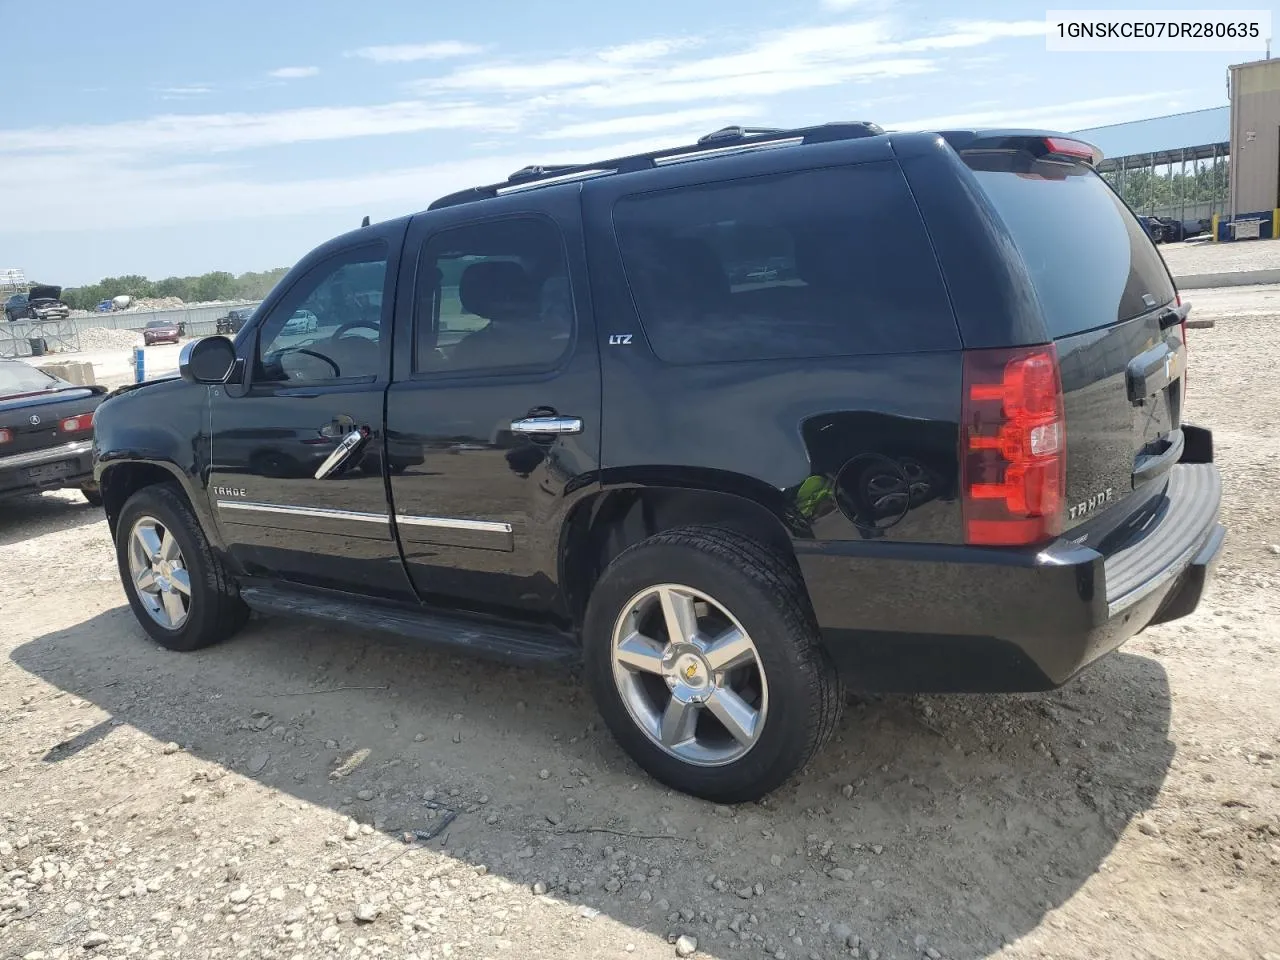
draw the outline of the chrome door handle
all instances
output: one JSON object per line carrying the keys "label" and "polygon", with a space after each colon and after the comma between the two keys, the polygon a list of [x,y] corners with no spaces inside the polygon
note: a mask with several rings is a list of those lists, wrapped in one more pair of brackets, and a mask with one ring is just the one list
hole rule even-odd
{"label": "chrome door handle", "polygon": [[333,473],[350,457],[357,447],[361,446],[367,435],[366,430],[358,429],[352,431],[345,436],[315,472],[315,479],[324,479]]}
{"label": "chrome door handle", "polygon": [[559,435],[580,434],[583,429],[583,423],[580,418],[559,416],[546,416],[544,417],[531,417],[513,421],[511,425],[511,431],[516,434],[523,435]]}

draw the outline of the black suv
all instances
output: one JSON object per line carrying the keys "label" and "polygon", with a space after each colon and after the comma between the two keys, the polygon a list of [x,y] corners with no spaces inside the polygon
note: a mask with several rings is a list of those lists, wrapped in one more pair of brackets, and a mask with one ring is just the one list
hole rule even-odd
{"label": "black suv", "polygon": [[322,245],[291,270],[234,340],[207,337],[184,348],[180,378],[120,389],[96,418],[96,467],[129,601],[145,630],[165,647],[188,651],[229,637],[254,611],[308,615],[519,662],[584,663],[587,680],[614,735],[643,768],[673,787],[722,802],[758,797],[788,779],[835,729],[847,687],[878,691],[1032,691],[1056,687],[1145,627],[1195,609],[1224,539],[1210,433],[1183,423],[1186,312],[1163,261],[1131,212],[1094,171],[1096,150],[1059,134],[997,131],[886,134],[873,124],[847,123],[785,131],[727,128],[694,145],[576,167],[526,167],[504,182],[443,197],[424,212],[359,229]]}

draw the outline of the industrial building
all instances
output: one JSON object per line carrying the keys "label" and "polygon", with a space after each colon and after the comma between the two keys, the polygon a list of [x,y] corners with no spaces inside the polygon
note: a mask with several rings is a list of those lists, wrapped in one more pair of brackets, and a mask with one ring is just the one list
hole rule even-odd
{"label": "industrial building", "polygon": [[1280,60],[1267,59],[1229,67],[1229,105],[1076,131],[1077,135],[1101,148],[1105,158],[1098,169],[1139,214],[1205,223],[1218,240],[1280,236],[1280,86]]}

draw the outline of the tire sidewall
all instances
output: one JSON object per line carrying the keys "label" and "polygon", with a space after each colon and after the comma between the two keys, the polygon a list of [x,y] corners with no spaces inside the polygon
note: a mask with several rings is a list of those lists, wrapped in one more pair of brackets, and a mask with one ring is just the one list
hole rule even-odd
{"label": "tire sidewall", "polygon": [[[787,624],[776,599],[771,599],[756,582],[722,558],[686,545],[663,543],[633,549],[612,563],[593,591],[584,622],[584,657],[586,673],[604,720],[623,747],[654,777],[678,789],[711,798],[767,792],[786,776],[777,774],[778,769],[792,770],[792,756],[806,754],[810,710],[817,710],[792,647],[796,638],[788,637]],[[744,757],[719,767],[701,767],[683,762],[660,749],[634,721],[614,682],[611,653],[614,626],[625,605],[646,588],[665,582],[694,588],[713,599],[739,622],[754,642],[768,687],[768,709],[762,736]],[[755,784],[768,785],[764,790],[753,789]]]}
{"label": "tire sidewall", "polygon": [[[155,488],[144,488],[127,501],[118,519],[116,545],[117,561],[124,589],[137,619],[150,636],[166,648],[186,651],[198,645],[203,619],[208,616],[207,577],[204,560],[204,544],[195,538],[203,536],[191,530],[189,522]],[[142,603],[129,566],[128,547],[134,524],[145,515],[154,518],[177,540],[191,584],[191,594],[187,619],[178,630],[167,629],[153,619]]]}

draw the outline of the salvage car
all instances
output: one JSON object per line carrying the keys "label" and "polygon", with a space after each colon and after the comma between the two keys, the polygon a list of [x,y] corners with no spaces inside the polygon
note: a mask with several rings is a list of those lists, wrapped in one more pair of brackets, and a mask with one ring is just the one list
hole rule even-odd
{"label": "salvage car", "polygon": [[[234,341],[214,336],[185,345],[177,379],[123,388],[98,410],[96,465],[124,589],[141,628],[163,647],[189,651],[233,636],[252,610],[372,628],[457,651],[583,670],[608,729],[642,769],[672,787],[722,803],[755,799],[789,780],[836,730],[846,692],[1004,692],[1055,689],[1150,625],[1184,617],[1197,608],[1225,539],[1211,432],[1184,420],[1187,311],[1162,258],[1127,206],[1096,172],[1097,148],[1061,133],[1005,130],[887,133],[873,123],[839,123],[789,130],[724,129],[686,146],[572,167],[525,167],[504,181],[440,197],[425,211],[356,230],[318,246],[278,284]],[[301,310],[320,318],[315,336],[286,335]],[[247,456],[259,444],[289,458]]]}
{"label": "salvage car", "polygon": [[166,320],[152,320],[147,323],[143,330],[144,345],[150,345],[165,342],[178,343],[181,336],[181,329],[178,323]]}
{"label": "salvage car", "polygon": [[80,489],[88,503],[100,505],[102,501],[93,474],[92,442],[94,414],[107,391],[99,385],[81,386],[72,384],[21,361],[0,358],[0,500],[62,487]]}
{"label": "salvage car", "polygon": [[49,321],[64,319],[70,317],[70,308],[60,300],[62,288],[58,286],[35,285],[26,294],[17,294],[9,298],[5,305],[6,318],[11,322],[20,320]]}

